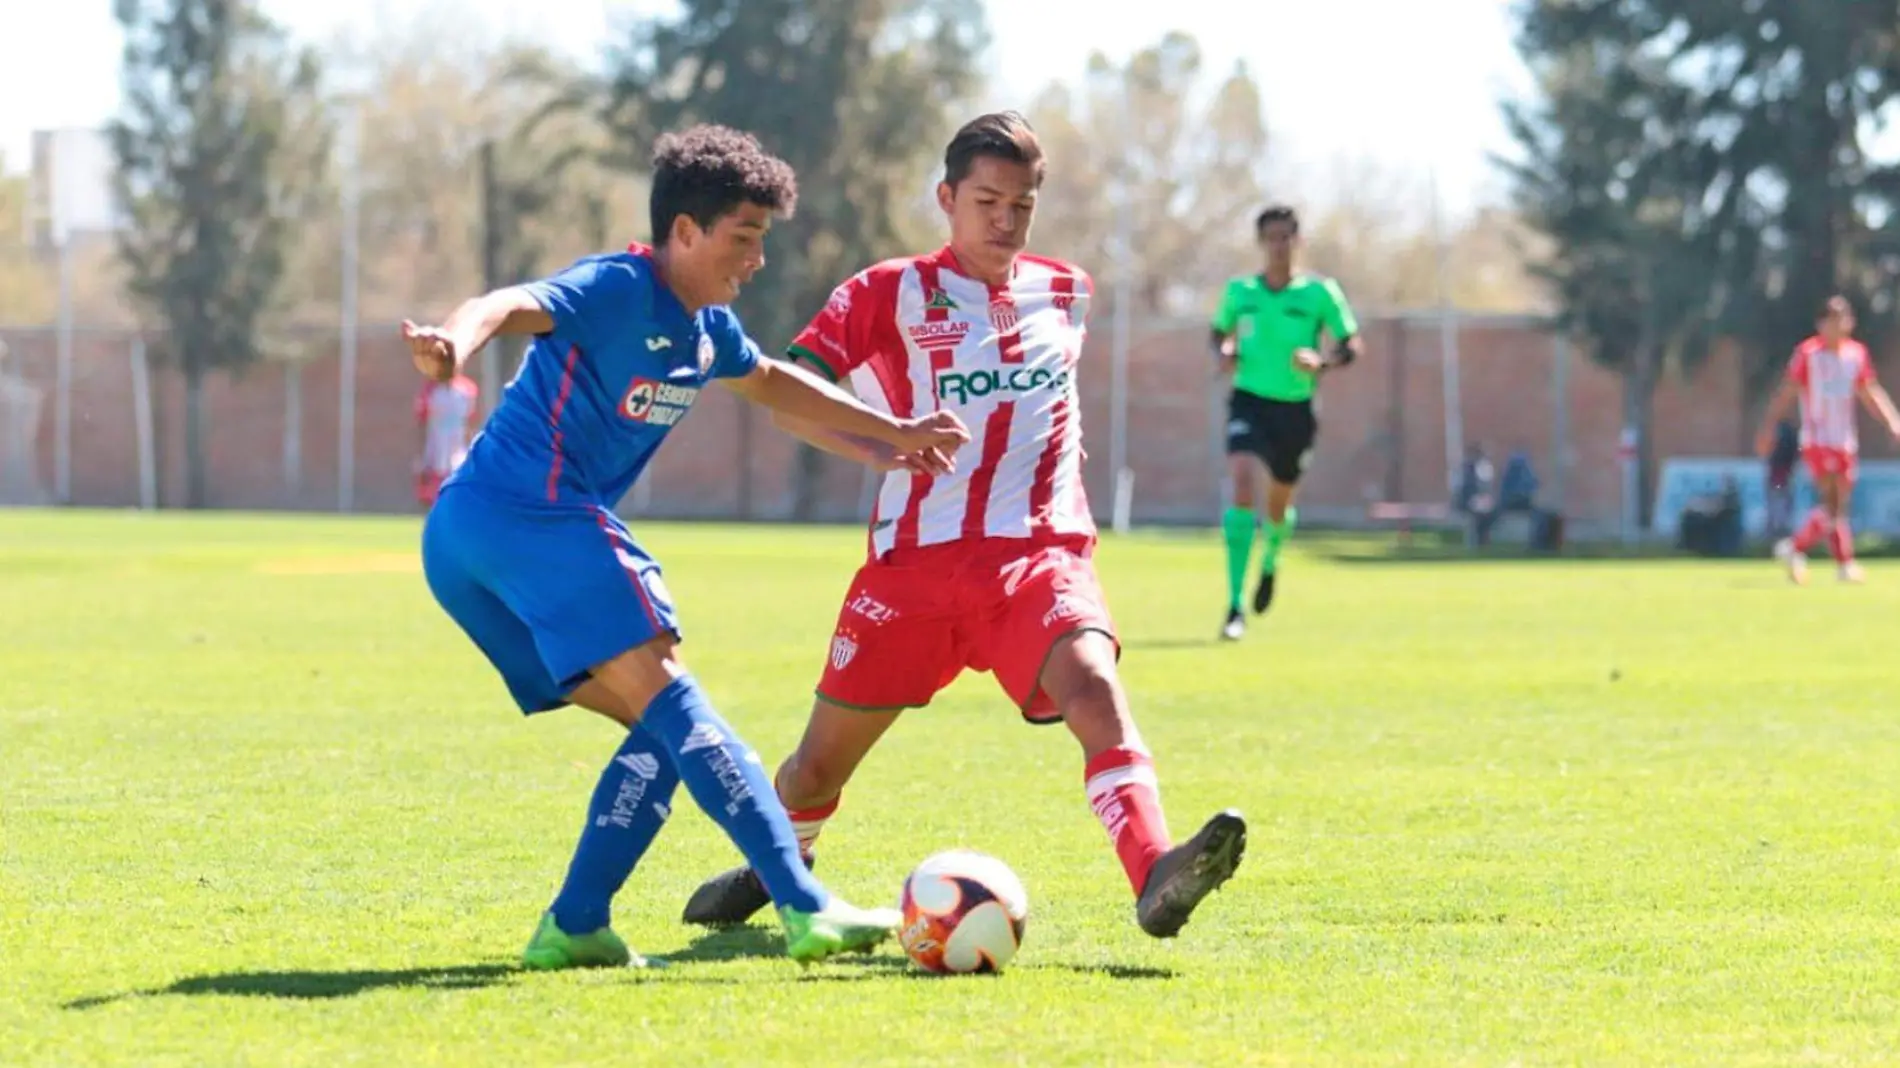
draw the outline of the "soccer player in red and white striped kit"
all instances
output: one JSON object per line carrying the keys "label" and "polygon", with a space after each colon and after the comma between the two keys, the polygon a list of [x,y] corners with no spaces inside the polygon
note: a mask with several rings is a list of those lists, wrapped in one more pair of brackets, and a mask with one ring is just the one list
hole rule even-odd
{"label": "soccer player in red and white striped kit", "polygon": [[[808,851],[863,758],[906,709],[921,708],[965,669],[991,672],[1030,723],[1065,723],[1083,748],[1085,798],[1107,832],[1135,893],[1138,925],[1153,937],[1173,937],[1204,898],[1232,876],[1244,851],[1246,826],[1238,811],[1222,810],[1180,845],[1169,838],[1153,762],[1136,727],[1117,670],[1119,643],[1091,558],[1097,536],[1083,487],[1083,450],[1076,376],[1093,289],[1088,274],[1071,264],[1025,253],[1045,165],[1037,137],[1020,115],[1008,112],[980,116],[960,129],[947,148],[937,199],[950,224],[950,243],[936,252],[878,263],[843,283],[791,346],[790,356],[836,382],[846,382],[871,406],[898,415],[947,409],[959,414],[974,436],[954,457],[894,457],[870,443],[789,419],[780,426],[823,449],[887,471],[870,523],[869,557],[845,596],[806,731],[774,781]],[[741,923],[769,901],[755,874],[740,867],[702,884],[685,908],[686,922],[720,925]]]}
{"label": "soccer player in red and white striped kit", "polygon": [[1818,503],[1794,536],[1779,542],[1774,550],[1795,583],[1806,582],[1808,551],[1825,536],[1836,561],[1841,581],[1860,582],[1863,574],[1854,559],[1849,514],[1857,467],[1858,445],[1856,401],[1865,404],[1900,441],[1900,413],[1877,380],[1868,350],[1852,336],[1855,325],[1854,309],[1844,297],[1834,295],[1825,304],[1817,321],[1817,333],[1796,347],[1781,388],[1770,403],[1756,446],[1764,458],[1772,449],[1774,427],[1790,405],[1799,402],[1801,452],[1815,484]]}

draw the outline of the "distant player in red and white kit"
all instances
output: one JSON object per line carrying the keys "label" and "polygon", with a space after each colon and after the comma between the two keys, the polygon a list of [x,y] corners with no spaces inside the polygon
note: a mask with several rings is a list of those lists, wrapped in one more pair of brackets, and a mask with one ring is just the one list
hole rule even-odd
{"label": "distant player in red and white kit", "polygon": [[1794,537],[1780,541],[1775,550],[1795,583],[1806,582],[1807,554],[1815,542],[1827,538],[1843,581],[1859,582],[1863,574],[1854,559],[1849,514],[1858,458],[1857,402],[1863,403],[1884,422],[1890,434],[1900,441],[1900,414],[1877,380],[1868,350],[1851,336],[1856,324],[1852,305],[1840,295],[1827,300],[1817,324],[1817,334],[1801,343],[1793,354],[1783,385],[1770,404],[1756,446],[1764,458],[1772,450],[1774,428],[1789,406],[1798,401],[1800,412],[1800,449],[1816,486],[1818,504]]}
{"label": "distant player in red and white kit", "polygon": [[415,415],[421,435],[420,452],[416,467],[416,498],[425,509],[432,506],[443,482],[465,460],[477,419],[479,388],[471,378],[458,374],[448,382],[425,382],[415,399]]}
{"label": "distant player in red and white kit", "polygon": [[[965,669],[990,672],[1030,723],[1065,723],[1083,748],[1085,796],[1111,840],[1135,893],[1138,924],[1153,937],[1173,937],[1204,898],[1233,875],[1244,851],[1246,826],[1238,811],[1222,811],[1179,846],[1168,835],[1153,764],[1134,723],[1118,673],[1115,629],[1091,559],[1097,535],[1083,489],[1081,426],[1076,378],[1093,283],[1074,265],[1024,253],[1045,168],[1039,141],[1019,114],[985,114],[962,128],[947,147],[937,198],[951,228],[949,245],[935,253],[883,262],[844,282],[791,347],[790,356],[836,381],[847,381],[870,405],[900,416],[937,409],[957,412],[974,435],[948,465],[940,455],[897,457],[810,425],[781,421],[782,427],[824,449],[887,470],[870,524],[869,556],[845,596],[807,728],[795,753],[777,771],[776,786],[807,852],[863,759],[904,710],[923,707]],[[701,885],[685,908],[686,922],[721,925],[741,923],[769,901],[755,874],[739,867]]]}

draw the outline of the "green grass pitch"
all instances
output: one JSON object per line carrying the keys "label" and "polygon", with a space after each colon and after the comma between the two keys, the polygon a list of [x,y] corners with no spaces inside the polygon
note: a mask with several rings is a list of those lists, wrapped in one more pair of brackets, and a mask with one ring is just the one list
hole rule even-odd
{"label": "green grass pitch", "polygon": [[[737,855],[687,800],[617,904],[617,926],[639,950],[676,961],[664,972],[521,973],[514,960],[560,876],[598,770],[616,745],[611,725],[575,711],[522,721],[483,662],[430,600],[415,564],[416,520],[0,513],[0,1063],[42,1065],[899,1064],[1810,1065],[1894,1063],[1900,1050],[1900,569],[1874,564],[1867,587],[1788,588],[1768,562],[1350,563],[1313,538],[1286,561],[1275,614],[1238,646],[1214,645],[1223,581],[1213,533],[1109,539],[1099,561],[1126,638],[1125,673],[1177,834],[1229,804],[1253,821],[1242,872],[1173,943],[1149,940],[1133,925],[1131,893],[1082,795],[1080,754],[1064,730],[1023,726],[988,678],[969,677],[895,730],[849,790],[822,843],[822,874],[853,900],[891,901],[908,866],[940,847],[994,852],[1022,875],[1033,902],[1025,949],[1002,977],[919,978],[896,951],[802,970],[779,955],[775,928],[708,937],[676,922],[686,893]],[[684,614],[690,662],[727,715],[773,765],[796,739],[861,532],[659,524],[635,529],[663,561]]]}

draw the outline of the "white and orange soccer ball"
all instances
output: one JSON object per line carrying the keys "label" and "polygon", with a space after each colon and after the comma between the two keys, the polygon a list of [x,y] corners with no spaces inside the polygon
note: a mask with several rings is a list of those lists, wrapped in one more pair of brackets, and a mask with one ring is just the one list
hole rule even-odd
{"label": "white and orange soccer ball", "polygon": [[1028,898],[1022,882],[1008,866],[994,857],[968,850],[950,850],[928,857],[911,872],[904,883],[900,904],[904,920],[899,939],[909,957],[925,971],[942,974],[991,973],[1000,971],[1014,956],[1022,941],[1028,913]]}

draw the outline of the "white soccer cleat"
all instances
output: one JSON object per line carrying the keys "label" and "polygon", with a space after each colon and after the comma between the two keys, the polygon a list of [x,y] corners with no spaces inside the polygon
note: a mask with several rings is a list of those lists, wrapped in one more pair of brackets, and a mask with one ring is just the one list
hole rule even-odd
{"label": "white soccer cleat", "polygon": [[1864,572],[1860,565],[1856,562],[1850,562],[1840,565],[1838,571],[1838,578],[1840,582],[1852,584],[1860,584],[1865,581]]}
{"label": "white soccer cleat", "polygon": [[1798,585],[1805,585],[1807,578],[1807,569],[1808,563],[1806,555],[1796,550],[1792,539],[1784,538],[1777,542],[1774,548],[1774,555],[1786,568],[1790,581]]}
{"label": "white soccer cleat", "polygon": [[1221,631],[1221,638],[1225,641],[1237,641],[1244,637],[1246,629],[1244,619],[1237,610],[1231,611]]}

